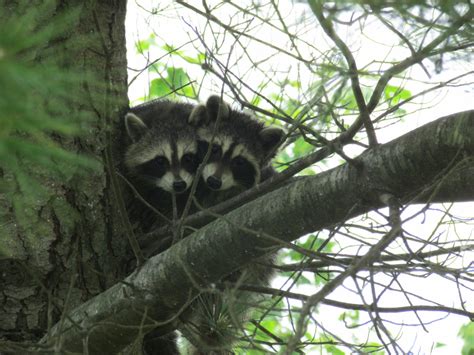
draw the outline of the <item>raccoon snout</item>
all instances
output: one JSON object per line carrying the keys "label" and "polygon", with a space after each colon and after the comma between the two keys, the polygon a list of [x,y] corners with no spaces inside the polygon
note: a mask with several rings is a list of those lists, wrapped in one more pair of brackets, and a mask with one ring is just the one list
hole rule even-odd
{"label": "raccoon snout", "polygon": [[206,182],[209,187],[214,190],[218,190],[221,188],[222,184],[222,180],[212,175],[207,178]]}
{"label": "raccoon snout", "polygon": [[177,180],[179,181],[174,181],[172,185],[173,186],[173,190],[178,193],[182,192],[186,190],[187,186],[186,182],[182,180]]}

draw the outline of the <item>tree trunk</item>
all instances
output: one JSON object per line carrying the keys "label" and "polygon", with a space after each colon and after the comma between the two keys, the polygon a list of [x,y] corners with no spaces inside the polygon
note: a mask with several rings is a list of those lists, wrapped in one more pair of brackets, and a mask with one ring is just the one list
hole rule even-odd
{"label": "tree trunk", "polygon": [[[80,137],[70,138],[55,136],[55,140],[69,151],[84,154],[102,163],[102,169],[90,174],[78,172],[70,177],[66,183],[42,179],[44,187],[48,191],[44,200],[36,201],[25,210],[29,224],[19,221],[14,206],[6,206],[4,200],[0,198],[2,210],[1,216],[7,222],[2,230],[1,243],[5,253],[0,259],[0,301],[3,305],[0,309],[0,338],[16,341],[37,341],[62,315],[110,287],[125,276],[124,262],[128,244],[117,210],[106,163],[106,146],[117,146],[109,137],[120,138],[119,109],[123,110],[128,103],[127,92],[125,36],[124,22],[126,7],[126,1],[91,1],[83,2],[66,0],[46,3],[38,2],[31,6],[41,6],[41,17],[36,25],[39,29],[48,25],[50,19],[67,14],[74,13],[65,31],[43,45],[36,52],[33,60],[40,66],[48,65],[52,59],[66,72],[80,76],[68,94],[71,98],[70,112],[83,120],[88,133]],[[20,16],[29,9],[8,3],[3,5],[3,16]],[[109,161],[109,166],[113,168],[113,161]]]}

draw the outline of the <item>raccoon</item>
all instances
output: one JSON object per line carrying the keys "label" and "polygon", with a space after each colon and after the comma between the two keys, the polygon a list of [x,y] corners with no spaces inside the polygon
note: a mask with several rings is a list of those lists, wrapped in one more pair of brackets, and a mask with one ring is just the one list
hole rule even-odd
{"label": "raccoon", "polygon": [[[126,177],[138,192],[145,203],[130,191],[127,206],[130,219],[138,236],[167,222],[146,204],[151,206],[169,219],[173,218],[173,194],[176,200],[177,211],[180,215],[189,196],[189,191],[199,164],[197,137],[196,129],[188,124],[189,117],[194,107],[193,105],[163,100],[157,100],[132,108],[125,116],[125,129],[130,140],[125,149],[122,169]],[[144,354],[179,354],[176,342],[177,332],[156,335],[153,331],[144,336],[142,344]],[[171,244],[171,240],[165,240],[157,252],[165,251]]]}
{"label": "raccoon", "polygon": [[281,127],[267,126],[250,115],[233,109],[226,103],[221,101],[220,96],[210,96],[205,105],[198,106],[193,110],[189,118],[190,124],[196,126],[199,140],[199,152],[206,152],[210,145],[211,152],[202,172],[202,179],[209,190],[221,192],[231,189],[236,193],[250,188],[272,175],[273,171],[269,163],[273,157],[285,133]]}
{"label": "raccoon", "polygon": [[[283,129],[276,127],[267,127],[248,114],[232,109],[217,96],[210,96],[205,105],[197,106],[190,115],[189,122],[197,128],[200,155],[210,149],[210,154],[202,170],[198,200],[202,206],[209,207],[254,186],[262,180],[272,175],[274,171],[269,163],[285,133]],[[201,293],[193,302],[182,316],[180,347],[183,354],[195,355],[202,354],[231,354],[239,333],[250,311],[250,304],[258,302],[258,298],[252,294],[231,289],[225,289]],[[226,277],[223,281],[227,281],[257,285],[268,285],[273,273],[272,263],[275,255],[271,255],[262,258],[248,266]]]}
{"label": "raccoon", "polygon": [[[198,186],[196,197],[202,207],[209,207],[257,184],[273,171],[269,163],[284,133],[282,129],[275,127],[266,127],[251,116],[242,112],[233,110],[216,96],[211,96],[205,105],[196,106],[162,100],[156,101],[132,108],[125,118],[125,127],[131,142],[126,148],[123,163],[126,175],[144,199],[168,218],[172,217],[172,200],[173,194],[180,214],[189,196],[189,188],[194,180],[197,169],[210,147],[210,158],[205,162]],[[248,294],[228,289],[217,292],[206,292],[201,294],[180,317],[182,324],[180,330],[184,336],[180,340],[181,354],[228,354],[235,341],[236,330],[240,330],[249,311],[248,303],[256,300]],[[267,285],[271,277],[273,256],[269,256],[227,277],[223,281],[241,282],[259,285]],[[133,198],[130,210],[131,221],[137,223],[140,232],[146,232],[160,224],[159,217],[137,198]],[[155,336],[153,331],[144,338],[143,349],[146,354],[158,353],[177,354],[176,333]],[[167,243],[160,251],[169,248]]]}
{"label": "raccoon", "polygon": [[180,194],[188,189],[191,184],[198,165],[197,154],[197,139],[196,132],[186,123],[192,109],[192,105],[167,101],[157,101],[134,108],[125,116],[126,130],[133,143],[126,150],[124,162],[126,167],[131,174],[148,182],[153,186],[161,189],[167,192]]}
{"label": "raccoon", "polygon": [[[195,128],[187,124],[194,105],[163,100],[157,100],[133,108],[125,115],[125,126],[130,142],[125,151],[123,162],[123,169],[127,178],[146,202],[168,218],[173,217],[172,196],[175,195],[178,213],[182,211],[188,197],[188,192],[199,164],[198,155],[197,134]],[[138,198],[134,197],[129,204],[129,214],[133,222],[137,225],[140,232],[146,233],[152,226],[156,227],[160,217]]]}

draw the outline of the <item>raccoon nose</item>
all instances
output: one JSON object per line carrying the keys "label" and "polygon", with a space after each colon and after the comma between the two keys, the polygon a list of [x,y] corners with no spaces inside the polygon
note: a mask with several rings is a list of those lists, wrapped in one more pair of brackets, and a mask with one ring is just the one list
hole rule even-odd
{"label": "raccoon nose", "polygon": [[178,192],[183,192],[186,188],[187,187],[186,182],[182,180],[178,180],[173,182],[173,189],[174,191],[180,193]]}
{"label": "raccoon nose", "polygon": [[217,177],[211,175],[207,178],[206,182],[209,187],[214,190],[218,190],[222,185],[222,181],[218,178],[215,178]]}

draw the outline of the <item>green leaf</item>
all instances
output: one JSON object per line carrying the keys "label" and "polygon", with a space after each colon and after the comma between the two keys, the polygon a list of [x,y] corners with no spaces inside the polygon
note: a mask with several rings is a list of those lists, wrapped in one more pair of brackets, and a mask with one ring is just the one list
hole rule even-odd
{"label": "green leaf", "polygon": [[338,355],[345,355],[344,351],[340,350],[340,349],[333,345],[326,345],[324,346],[326,350],[329,354]]}
{"label": "green leaf", "polygon": [[168,77],[167,78],[172,90],[179,94],[189,97],[194,98],[195,96],[193,86],[187,74],[183,68],[167,67],[167,73]]}
{"label": "green leaf", "polygon": [[170,80],[171,86],[175,89],[176,89],[183,86],[189,82],[188,78],[183,68],[168,67],[170,68],[167,68],[168,79]]}
{"label": "green leaf", "polygon": [[474,322],[469,322],[471,323],[466,324],[460,327],[459,334],[464,341],[464,345],[462,349],[462,355],[470,355],[474,354]]}
{"label": "green leaf", "polygon": [[205,59],[205,55],[200,53],[196,56],[198,57],[193,57],[182,54],[179,54],[179,56],[187,62],[191,64],[195,64],[200,65],[204,63]]}
{"label": "green leaf", "polygon": [[256,95],[252,98],[251,103],[252,105],[257,106],[259,105],[261,101],[261,97],[258,95]]}
{"label": "green leaf", "polygon": [[306,155],[312,151],[314,150],[314,146],[306,142],[303,137],[299,137],[294,143],[293,150],[293,157],[295,158],[299,158]]}
{"label": "green leaf", "polygon": [[158,98],[163,97],[167,95],[172,91],[169,85],[165,79],[161,78],[156,78],[158,79],[153,79],[150,84],[149,94],[150,98]]}
{"label": "green leaf", "polygon": [[175,48],[171,45],[167,44],[161,47],[170,55],[174,55],[179,57],[186,61],[187,62],[193,64],[202,65],[205,61],[206,55],[203,53],[198,53],[196,57],[194,57],[187,55],[182,51]]}
{"label": "green leaf", "polygon": [[175,54],[179,52],[179,51],[174,48],[173,45],[169,44],[164,44],[162,47],[163,50],[171,54]]}
{"label": "green leaf", "polygon": [[297,284],[300,285],[311,285],[312,283],[308,278],[301,274],[298,278]]}
{"label": "green leaf", "polygon": [[303,259],[303,255],[300,253],[294,250],[290,250],[289,249],[288,254],[292,261],[293,261],[297,262],[302,260]]}
{"label": "green leaf", "polygon": [[149,66],[148,67],[148,72],[151,73],[160,73],[164,72],[166,67],[165,64],[164,64],[160,62],[156,62]]}
{"label": "green leaf", "polygon": [[156,45],[155,36],[154,34],[150,34],[150,36],[146,39],[137,41],[135,44],[135,46],[137,53],[144,53],[145,51],[149,51],[150,46],[152,45]]}
{"label": "green leaf", "polygon": [[368,343],[364,345],[364,353],[372,354],[376,355],[380,354],[380,355],[384,354],[383,348],[384,348],[381,344],[374,342],[368,342]]}
{"label": "green leaf", "polygon": [[204,63],[206,60],[206,54],[204,53],[199,53],[197,57],[199,61],[200,64]]}
{"label": "green leaf", "polygon": [[409,99],[412,95],[410,91],[397,86],[387,85],[384,91],[384,95],[386,100],[389,101],[390,105],[395,105],[402,101]]}

